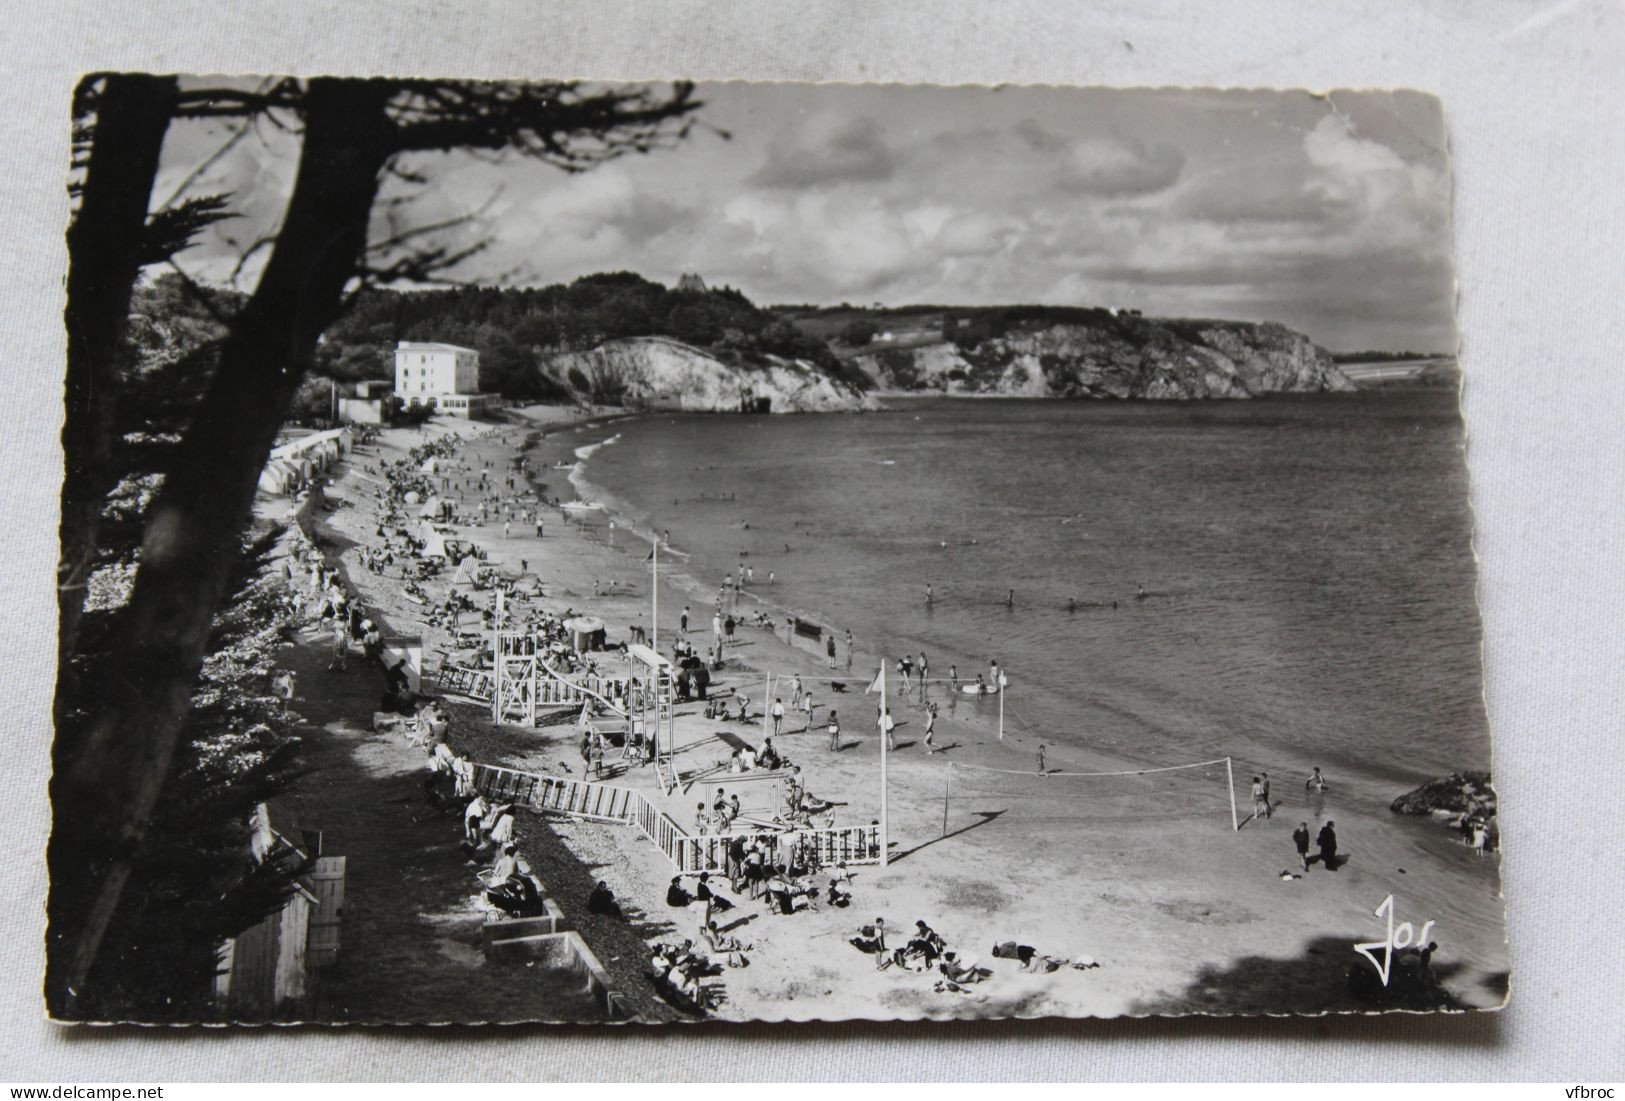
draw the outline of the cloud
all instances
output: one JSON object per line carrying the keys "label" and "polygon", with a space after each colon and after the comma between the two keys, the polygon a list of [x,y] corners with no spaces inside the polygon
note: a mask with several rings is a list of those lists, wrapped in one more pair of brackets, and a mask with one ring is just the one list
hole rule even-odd
{"label": "cloud", "polygon": [[[735,135],[731,142],[691,140],[648,157],[628,157],[570,177],[518,157],[496,162],[457,153],[432,159],[396,221],[417,225],[479,210],[479,221],[449,232],[447,245],[487,238],[491,245],[455,273],[469,280],[553,283],[597,271],[631,269],[668,282],[685,269],[737,287],[761,302],[926,301],[972,305],[1017,302],[1140,306],[1150,313],[1277,319],[1337,347],[1447,345],[1453,325],[1449,246],[1449,181],[1437,104],[1427,98],[1339,92],[1335,100],[1299,94],[950,89],[720,85],[707,90],[709,121]],[[244,144],[191,190],[233,190],[240,218],[216,228],[183,260],[207,278],[228,274],[238,248],[278,221],[297,160],[297,141],[274,133]],[[220,135],[177,126],[158,191],[162,194],[214,148]],[[391,223],[375,220],[374,239]]]}
{"label": "cloud", "polygon": [[799,188],[822,184],[884,180],[890,178],[896,169],[895,159],[874,119],[865,117],[856,119],[828,118],[820,119],[807,126],[777,133],[769,143],[764,161],[748,182],[760,187],[777,188]]}
{"label": "cloud", "polygon": [[1056,182],[1063,190],[1091,195],[1116,196],[1153,193],[1165,190],[1179,181],[1186,157],[1176,146],[1166,143],[1150,144],[1117,134],[1074,142],[1064,153],[1058,164]]}

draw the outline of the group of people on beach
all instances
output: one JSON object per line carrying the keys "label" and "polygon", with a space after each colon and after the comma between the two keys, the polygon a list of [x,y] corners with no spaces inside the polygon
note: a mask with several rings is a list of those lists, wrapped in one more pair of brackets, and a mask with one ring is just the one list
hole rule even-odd
{"label": "group of people on beach", "polygon": [[[1292,838],[1302,872],[1307,872],[1312,864],[1318,863],[1328,870],[1335,871],[1340,865],[1338,855],[1338,841],[1334,822],[1328,818],[1312,836],[1308,821],[1301,821],[1293,832]],[[1271,782],[1268,772],[1262,771],[1251,779],[1251,794],[1253,806],[1251,821],[1272,819],[1275,805],[1271,792]],[[1318,815],[1330,785],[1319,766],[1315,766],[1303,785]],[[1311,839],[1316,852],[1311,854]]]}
{"label": "group of people on beach", "polygon": [[[863,926],[848,942],[861,952],[875,956],[876,969],[939,975],[932,988],[937,992],[970,993],[967,988],[982,982],[994,973],[978,956],[950,948],[946,939],[923,920],[916,921],[914,929],[901,936],[894,936],[882,916]],[[1035,974],[1052,973],[1067,966],[1077,970],[1088,970],[1101,966],[1091,957],[1082,955],[1069,959],[1041,953],[1031,946],[1012,941],[994,943],[991,958],[1014,960],[1019,971]]]}

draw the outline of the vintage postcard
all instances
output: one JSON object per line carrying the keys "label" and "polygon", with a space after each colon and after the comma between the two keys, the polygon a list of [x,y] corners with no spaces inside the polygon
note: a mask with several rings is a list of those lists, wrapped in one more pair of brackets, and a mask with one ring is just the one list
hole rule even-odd
{"label": "vintage postcard", "polygon": [[1272,1014],[1500,1008],[1510,985],[1457,366],[1448,140],[1442,105],[1423,93],[200,77],[112,73],[85,77],[72,102],[66,396],[46,1005],[58,1021],[579,1022]]}

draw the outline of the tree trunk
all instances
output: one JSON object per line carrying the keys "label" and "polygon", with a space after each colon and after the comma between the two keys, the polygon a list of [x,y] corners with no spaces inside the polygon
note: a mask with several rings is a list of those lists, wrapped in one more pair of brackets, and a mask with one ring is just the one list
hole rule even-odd
{"label": "tree trunk", "polygon": [[71,683],[71,667],[101,509],[114,480],[109,468],[114,414],[120,382],[119,347],[128,319],[131,290],[139,271],[151,193],[177,93],[176,78],[114,74],[103,79],[97,99],[93,134],[79,207],[66,236],[70,259],[65,316],[68,340],[63,443],[65,467],[61,506],[59,577],[59,699]]}
{"label": "tree trunk", "polygon": [[52,784],[57,826],[50,845],[51,891],[47,994],[52,1012],[72,1017],[155,805],[171,770],[189,700],[252,506],[259,476],[286,411],[313,355],[317,338],[339,313],[346,285],[356,274],[382,169],[394,149],[395,130],[384,109],[395,85],[376,81],[314,80],[308,88],[300,165],[278,240],[254,293],[230,327],[214,378],[150,509],[132,597],[116,629],[114,667],[94,719],[73,761],[60,762]]}

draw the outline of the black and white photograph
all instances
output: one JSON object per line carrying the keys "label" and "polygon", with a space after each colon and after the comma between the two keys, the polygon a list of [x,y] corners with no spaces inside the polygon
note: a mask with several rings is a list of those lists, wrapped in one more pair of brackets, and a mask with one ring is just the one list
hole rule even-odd
{"label": "black and white photograph", "polygon": [[1464,425],[1447,105],[1418,91],[167,75],[117,71],[83,77],[71,100],[60,552],[44,1005],[54,1021],[172,1023],[778,1022],[1478,1012],[1507,1005],[1511,981]]}

